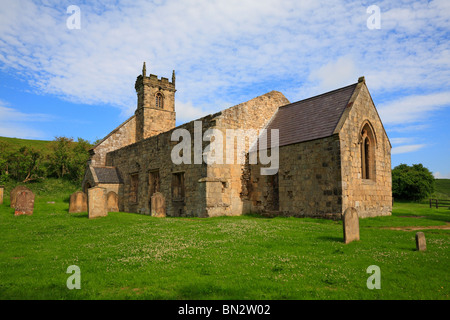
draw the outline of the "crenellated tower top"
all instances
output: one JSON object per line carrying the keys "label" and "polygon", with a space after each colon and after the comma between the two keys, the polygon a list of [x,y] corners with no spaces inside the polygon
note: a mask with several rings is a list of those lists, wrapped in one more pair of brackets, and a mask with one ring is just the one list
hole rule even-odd
{"label": "crenellated tower top", "polygon": [[174,97],[176,92],[175,85],[175,71],[173,70],[171,83],[168,78],[162,77],[158,79],[157,75],[151,74],[147,77],[146,72],[146,65],[144,61],[142,70],[142,74],[137,77],[135,84],[135,89],[137,93],[137,108],[135,113],[136,117],[136,142],[149,137],[169,130],[175,127],[175,101]]}

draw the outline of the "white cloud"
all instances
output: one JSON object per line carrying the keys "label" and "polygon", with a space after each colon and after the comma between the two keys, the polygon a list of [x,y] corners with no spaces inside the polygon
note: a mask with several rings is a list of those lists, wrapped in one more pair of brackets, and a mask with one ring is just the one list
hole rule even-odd
{"label": "white cloud", "polygon": [[185,103],[178,101],[176,101],[176,113],[177,123],[178,121],[181,123],[188,122],[200,118],[209,114],[208,112],[203,111],[199,108],[194,107],[191,102]]}
{"label": "white cloud", "polygon": [[[428,5],[418,2],[414,5],[403,4],[394,6],[386,1],[379,2],[382,18],[382,30],[368,30],[366,26],[366,7],[358,3],[285,0],[243,1],[221,1],[159,2],[136,1],[131,4],[123,2],[113,6],[102,2],[91,2],[81,5],[81,30],[67,30],[66,25],[66,7],[55,1],[37,2],[23,1],[8,1],[0,13],[0,62],[7,68],[12,68],[29,77],[30,81],[38,90],[78,102],[112,104],[127,110],[135,104],[134,81],[144,60],[149,64],[149,72],[168,77],[174,67],[179,72],[178,93],[183,101],[191,101],[195,107],[203,101],[211,103],[218,96],[227,94],[232,87],[240,95],[248,90],[247,85],[265,81],[267,86],[281,80],[292,79],[292,86],[297,85],[306,96],[315,91],[332,89],[355,81],[363,72],[373,88],[382,90],[415,86],[425,78],[429,86],[445,83],[450,77],[450,57],[448,44],[430,36],[449,24],[445,1],[435,1]],[[407,37],[411,34],[417,35],[419,29],[420,37]],[[314,84],[304,83],[309,78]]]}
{"label": "white cloud", "polygon": [[419,132],[424,130],[430,127],[430,124],[425,124],[421,123],[423,124],[409,124],[403,125],[399,124],[395,124],[395,126],[389,128],[389,131],[392,132],[406,133],[411,132]]}
{"label": "white cloud", "polygon": [[49,121],[54,118],[53,117],[53,116],[45,114],[29,113],[24,113],[16,110],[12,108],[5,107],[1,105],[0,106],[0,123],[5,122],[34,122]]}
{"label": "white cloud", "polygon": [[413,140],[413,138],[407,137],[398,137],[396,138],[390,138],[390,142],[394,145],[399,144],[411,143]]}
{"label": "white cloud", "polygon": [[398,100],[391,101],[385,104],[379,105],[378,108],[382,121],[386,124],[403,124],[416,122],[425,120],[431,116],[433,111],[446,107],[450,107],[450,92],[443,92],[439,93],[422,95],[413,95],[402,98]]}
{"label": "white cloud", "polygon": [[433,172],[433,175],[435,179],[450,179],[450,172],[445,173],[437,172]]}
{"label": "white cloud", "polygon": [[0,123],[0,136],[27,139],[39,139],[46,138],[47,135],[42,131],[18,124],[9,124],[1,122]]}
{"label": "white cloud", "polygon": [[349,55],[339,57],[337,60],[332,61],[316,70],[313,70],[308,78],[314,83],[318,82],[317,89],[313,89],[319,93],[325,92],[351,84],[357,82],[358,77],[360,72],[357,67],[355,63],[355,59]]}
{"label": "white cloud", "polygon": [[9,103],[0,99],[0,136],[34,139],[39,138],[44,138],[45,134],[41,130],[37,130],[30,127],[30,123],[37,122],[50,121],[55,118],[50,115],[45,114],[31,113],[25,113],[9,107]]}
{"label": "white cloud", "polygon": [[425,144],[415,144],[413,145],[404,145],[396,147],[393,147],[391,151],[391,154],[397,154],[408,153],[416,151],[426,146]]}
{"label": "white cloud", "polygon": [[[244,1],[195,0],[174,2],[119,1],[112,5],[102,1],[81,3],[81,30],[68,30],[66,26],[68,1],[64,6],[58,1],[33,1],[17,0],[4,3],[0,12],[0,68],[13,71],[24,76],[37,91],[59,96],[70,101],[92,104],[108,104],[121,108],[125,116],[132,114],[137,103],[133,85],[143,61],[147,62],[149,72],[169,78],[173,68],[177,70],[177,102],[184,101],[179,105],[181,117],[203,113],[205,104],[214,112],[222,107],[216,102],[222,100],[239,102],[274,89],[292,94],[288,98],[293,101],[356,82],[358,77],[364,75],[371,91],[388,92],[405,89],[426,88],[436,90],[450,81],[450,47],[448,41],[444,41],[449,26],[448,1],[397,3],[382,0],[377,3],[381,10],[382,26],[380,30],[369,30],[366,25],[367,7],[359,2],[276,0]],[[387,112],[386,118],[399,121]]]}

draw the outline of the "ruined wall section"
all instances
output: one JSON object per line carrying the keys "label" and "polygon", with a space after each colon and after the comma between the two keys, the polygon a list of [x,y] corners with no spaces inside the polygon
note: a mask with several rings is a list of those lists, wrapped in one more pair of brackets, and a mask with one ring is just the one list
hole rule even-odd
{"label": "ruined wall section", "polygon": [[[350,101],[346,112],[348,113],[342,126],[339,130],[342,163],[341,168],[342,173],[343,205],[343,210],[349,207],[356,207],[358,214],[361,218],[368,217],[390,215],[392,210],[391,154],[391,146],[388,138],[366,85],[364,81],[361,81],[355,91],[355,95]],[[363,125],[367,120],[371,124],[376,138],[375,151],[375,176],[370,179],[362,179],[361,151],[361,140],[360,136]]]}
{"label": "ruined wall section", "polygon": [[[153,171],[159,173],[159,191],[165,198],[167,216],[184,216],[207,217],[205,210],[206,204],[205,194],[207,171],[205,162],[199,164],[194,162],[194,120],[169,131],[143,140],[107,154],[107,166],[115,166],[119,171],[124,183],[119,196],[119,203],[125,212],[133,212],[147,214],[151,213],[150,175]],[[171,157],[172,149],[180,142],[171,140],[172,132],[177,129],[186,129],[191,137],[191,164],[184,163],[178,164],[173,163]],[[181,199],[174,196],[173,180],[175,174],[182,174],[184,178],[184,197]],[[203,126],[201,136],[208,128],[215,126],[214,114],[197,120],[202,122]],[[138,174],[138,188],[136,201],[132,201],[132,176]],[[206,146],[208,142],[202,142],[202,151]]]}
{"label": "ruined wall section", "polygon": [[121,148],[128,145],[135,143],[136,121],[135,116],[132,116],[120,125],[109,134],[99,143],[90,150],[91,157],[90,162],[90,166],[105,166],[107,153]]}
{"label": "ruined wall section", "polygon": [[[226,143],[224,143],[223,164],[206,164],[202,155],[202,163],[196,163],[194,156],[195,143],[201,144],[202,154],[211,141],[203,141],[204,133],[210,129],[216,129],[223,133],[222,138],[226,141],[226,129],[259,129],[265,126],[278,107],[290,103],[280,92],[271,92],[264,95],[225,110],[182,125],[171,130],[108,153],[106,165],[117,167],[124,182],[119,201],[124,211],[150,214],[150,196],[149,176],[151,172],[159,171],[160,191],[166,199],[166,211],[168,216],[194,216],[205,217],[221,215],[233,215],[242,214],[242,201],[240,197],[242,186],[241,178],[244,164],[226,164]],[[173,164],[171,157],[172,149],[180,142],[171,140],[172,132],[177,129],[187,129],[191,138],[191,163]],[[182,173],[184,177],[184,198],[182,202],[173,196],[173,178],[178,173]],[[138,174],[138,195],[136,201],[130,201],[133,199],[132,178],[134,174]],[[197,131],[201,122],[201,129],[200,136],[196,138]]]}
{"label": "ruined wall section", "polygon": [[[243,161],[239,164],[238,157],[238,142],[243,145],[243,151],[247,154],[251,145],[256,139],[239,135],[231,140],[231,135],[227,138],[226,129],[241,130],[245,130],[254,129],[257,134],[260,129],[264,129],[279,107],[290,103],[288,99],[281,93],[276,91],[272,91],[268,93],[222,111],[216,119],[216,123],[214,128],[220,130],[223,136],[223,164],[212,164],[207,167],[207,176],[209,180],[205,182],[206,186],[206,208],[208,216],[227,215],[241,215],[244,211],[243,200],[241,197],[242,189],[242,185],[246,183],[243,179],[243,173],[245,170],[245,157],[242,157]],[[234,161],[227,163],[226,155],[231,147],[234,157]]]}
{"label": "ruined wall section", "polygon": [[247,212],[256,212],[274,215],[305,217],[340,218],[342,210],[342,195],[340,171],[340,147],[339,136],[336,134],[325,138],[283,146],[279,148],[280,162],[277,177],[270,175],[261,175],[261,165],[250,165],[249,170],[246,174],[249,178],[246,190],[247,194],[246,208]]}

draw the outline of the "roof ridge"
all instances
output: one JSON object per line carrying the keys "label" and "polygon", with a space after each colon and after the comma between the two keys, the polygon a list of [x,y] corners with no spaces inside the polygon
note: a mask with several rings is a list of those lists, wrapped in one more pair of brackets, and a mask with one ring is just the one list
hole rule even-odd
{"label": "roof ridge", "polygon": [[308,100],[316,99],[320,97],[334,93],[342,90],[347,89],[353,86],[355,86],[359,83],[352,83],[354,84],[347,85],[347,86],[332,90],[318,95],[301,100],[295,102],[279,107],[280,108],[284,108],[292,106],[297,104],[301,102],[310,101]]}

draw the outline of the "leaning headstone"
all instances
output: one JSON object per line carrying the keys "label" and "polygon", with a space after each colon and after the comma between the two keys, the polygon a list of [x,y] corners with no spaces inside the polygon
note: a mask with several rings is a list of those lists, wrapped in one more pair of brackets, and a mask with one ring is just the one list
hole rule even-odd
{"label": "leaning headstone", "polygon": [[426,241],[425,236],[423,232],[417,232],[415,236],[416,244],[416,249],[419,251],[425,251],[426,249]]}
{"label": "leaning headstone", "polygon": [[70,195],[69,212],[70,213],[88,212],[87,205],[87,197],[85,193],[81,191],[78,191]]}
{"label": "leaning headstone", "polygon": [[11,190],[10,195],[10,206],[11,208],[15,208],[16,200],[17,193],[24,190],[28,191],[32,191],[30,189],[24,186],[18,186]]}
{"label": "leaning headstone", "polygon": [[0,205],[3,204],[4,190],[4,186],[2,185],[0,185]]}
{"label": "leaning headstone", "polygon": [[14,215],[16,216],[23,215],[32,215],[34,210],[34,206],[35,196],[30,190],[23,190],[18,192],[16,196],[15,211]]}
{"label": "leaning headstone", "polygon": [[106,199],[106,189],[104,188],[98,187],[94,187],[89,189],[88,190],[88,213],[90,220],[91,218],[102,217],[107,216]]}
{"label": "leaning headstone", "polygon": [[345,210],[343,220],[344,243],[346,244],[351,242],[360,240],[359,227],[359,219],[356,208],[350,207]]}
{"label": "leaning headstone", "polygon": [[157,192],[152,195],[151,200],[151,216],[158,217],[166,217],[166,214],[165,199],[161,192]]}
{"label": "leaning headstone", "polygon": [[107,195],[107,211],[110,212],[119,212],[118,201],[118,195],[114,191],[110,191]]}

